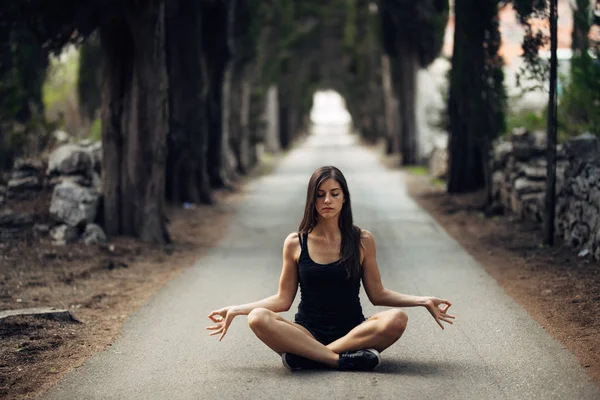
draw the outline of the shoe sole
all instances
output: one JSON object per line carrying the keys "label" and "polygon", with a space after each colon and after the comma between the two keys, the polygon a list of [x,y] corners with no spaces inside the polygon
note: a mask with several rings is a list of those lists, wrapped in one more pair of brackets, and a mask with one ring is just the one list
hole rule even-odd
{"label": "shoe sole", "polygon": [[293,371],[299,370],[301,368],[293,368],[287,363],[286,358],[287,353],[282,353],[282,362],[283,364],[288,370]]}
{"label": "shoe sole", "polygon": [[364,350],[369,351],[375,354],[378,360],[376,365],[372,368],[373,370],[377,368],[381,363],[381,357],[379,351],[375,350],[377,349],[370,348]]}

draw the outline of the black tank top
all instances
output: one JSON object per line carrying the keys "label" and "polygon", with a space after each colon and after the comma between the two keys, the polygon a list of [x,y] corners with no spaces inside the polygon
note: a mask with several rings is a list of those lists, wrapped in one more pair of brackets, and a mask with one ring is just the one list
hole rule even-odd
{"label": "black tank top", "polygon": [[354,278],[348,278],[345,267],[340,261],[327,264],[319,264],[313,261],[308,252],[308,234],[299,234],[301,252],[298,262],[298,272],[301,298],[295,320],[319,326],[355,326],[365,320],[359,298],[360,284],[360,277]]}

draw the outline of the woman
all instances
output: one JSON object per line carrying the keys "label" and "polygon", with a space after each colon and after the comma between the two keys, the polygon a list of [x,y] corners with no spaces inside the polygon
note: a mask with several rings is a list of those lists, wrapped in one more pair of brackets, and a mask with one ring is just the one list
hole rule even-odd
{"label": "woman", "polygon": [[[344,370],[370,370],[380,363],[379,353],[398,340],[407,327],[407,315],[399,309],[392,309],[377,313],[365,320],[359,298],[360,282],[361,278],[369,299],[375,306],[402,307],[424,306],[443,330],[443,322],[451,324],[454,316],[447,314],[451,302],[434,297],[410,296],[383,288],[376,259],[376,246],[372,234],[353,225],[350,196],[345,178],[339,169],[331,165],[316,169],[309,181],[304,216],[298,232],[291,233],[283,243],[283,265],[277,294],[257,302],[227,307],[211,312],[208,317],[216,324],[206,328],[213,331],[210,335],[219,335],[222,341],[234,317],[247,314],[249,326],[259,339],[282,356],[283,365],[292,370],[327,366]],[[301,299],[294,322],[286,320],[277,313],[289,310],[300,285]]]}

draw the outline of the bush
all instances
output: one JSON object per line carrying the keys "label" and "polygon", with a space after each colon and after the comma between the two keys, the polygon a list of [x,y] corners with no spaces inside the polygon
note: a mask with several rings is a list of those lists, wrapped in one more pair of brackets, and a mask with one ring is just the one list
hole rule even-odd
{"label": "bush", "polygon": [[523,110],[515,113],[509,113],[506,118],[506,132],[511,132],[513,129],[523,127],[530,131],[542,130],[546,129],[547,122],[546,111],[538,112],[527,110]]}

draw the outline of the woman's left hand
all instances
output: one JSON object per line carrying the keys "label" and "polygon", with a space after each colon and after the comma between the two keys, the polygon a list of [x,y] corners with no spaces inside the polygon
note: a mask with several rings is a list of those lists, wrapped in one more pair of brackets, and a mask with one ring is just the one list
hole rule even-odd
{"label": "woman's left hand", "polygon": [[443,331],[444,327],[442,321],[450,324],[454,324],[453,323],[454,316],[447,314],[448,309],[450,308],[451,304],[448,300],[441,299],[434,297],[427,297],[425,303],[425,307],[430,313]]}

